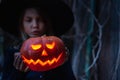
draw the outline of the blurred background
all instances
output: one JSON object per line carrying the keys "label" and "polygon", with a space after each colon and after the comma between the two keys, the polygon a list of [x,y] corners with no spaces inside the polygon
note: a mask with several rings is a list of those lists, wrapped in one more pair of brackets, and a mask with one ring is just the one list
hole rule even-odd
{"label": "blurred background", "polygon": [[[66,34],[62,35],[62,37],[65,41],[67,44],[70,51],[71,66],[73,70],[73,72],[76,78],[76,80],[120,80],[120,35],[120,0],[63,0],[65,3],[69,5],[72,10],[74,14],[75,21],[73,26]],[[0,68],[2,67],[3,63],[4,54],[3,50],[4,46],[3,44],[8,44],[3,42],[7,42],[5,41],[10,40],[9,43],[16,38],[11,34],[2,29],[0,29],[0,61],[1,65]],[[2,0],[0,0],[1,3]],[[1,72],[1,68],[0,70]]]}

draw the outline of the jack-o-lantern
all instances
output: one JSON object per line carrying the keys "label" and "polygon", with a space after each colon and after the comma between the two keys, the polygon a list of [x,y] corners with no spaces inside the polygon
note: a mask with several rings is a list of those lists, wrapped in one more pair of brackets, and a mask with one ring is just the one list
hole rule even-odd
{"label": "jack-o-lantern", "polygon": [[30,38],[25,41],[24,42],[22,45],[21,50],[20,50],[23,61],[31,70],[36,71],[46,71],[57,67],[61,65],[65,62],[67,58],[67,54],[64,43],[63,42],[61,39],[55,36],[41,36],[43,37]]}

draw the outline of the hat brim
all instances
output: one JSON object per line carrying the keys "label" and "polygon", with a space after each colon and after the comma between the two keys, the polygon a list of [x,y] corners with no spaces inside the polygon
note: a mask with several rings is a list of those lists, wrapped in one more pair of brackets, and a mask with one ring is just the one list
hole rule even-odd
{"label": "hat brim", "polygon": [[11,33],[16,35],[17,32],[18,34],[18,27],[17,29],[18,24],[18,20],[20,11],[26,7],[29,6],[38,5],[36,6],[42,7],[45,9],[50,16],[52,20],[53,30],[54,34],[57,36],[59,36],[65,33],[73,26],[74,18],[73,14],[69,6],[65,3],[59,0],[11,0],[5,1],[3,0],[3,1],[0,6],[1,13],[0,16],[0,26],[2,26],[4,30],[5,30]]}

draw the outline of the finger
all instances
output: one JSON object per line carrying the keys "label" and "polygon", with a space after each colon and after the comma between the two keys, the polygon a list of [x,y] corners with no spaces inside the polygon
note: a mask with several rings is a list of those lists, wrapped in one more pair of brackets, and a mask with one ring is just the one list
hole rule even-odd
{"label": "finger", "polygon": [[25,72],[29,71],[29,67],[27,66],[24,71]]}
{"label": "finger", "polygon": [[14,60],[13,65],[15,66],[17,62],[19,56],[14,56]]}
{"label": "finger", "polygon": [[23,70],[24,65],[23,62],[24,61],[22,61],[19,68],[21,70]]}
{"label": "finger", "polygon": [[15,65],[16,69],[20,69],[20,66],[22,62],[22,60],[20,56],[18,56],[16,60]]}
{"label": "finger", "polygon": [[16,56],[21,54],[19,53],[21,52],[17,52],[13,55],[17,55]]}
{"label": "finger", "polygon": [[20,71],[22,71],[27,72],[29,69],[29,67],[25,65],[23,61],[22,60],[20,67]]}
{"label": "finger", "polygon": [[19,52],[18,52],[14,54],[14,58],[16,62],[18,58],[19,59],[20,55],[21,56]]}

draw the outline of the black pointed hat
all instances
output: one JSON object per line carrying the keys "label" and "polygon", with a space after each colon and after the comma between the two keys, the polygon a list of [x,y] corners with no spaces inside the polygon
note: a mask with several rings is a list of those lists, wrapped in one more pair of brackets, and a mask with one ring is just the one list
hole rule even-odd
{"label": "black pointed hat", "polygon": [[0,26],[4,28],[3,29],[11,33],[16,35],[18,32],[17,25],[18,27],[18,19],[21,12],[25,7],[29,7],[34,6],[42,7],[44,11],[45,9],[46,11],[50,16],[52,19],[53,31],[56,36],[59,36],[65,33],[73,26],[74,18],[72,11],[68,5],[62,1],[58,0],[2,0],[2,3],[0,5]]}

